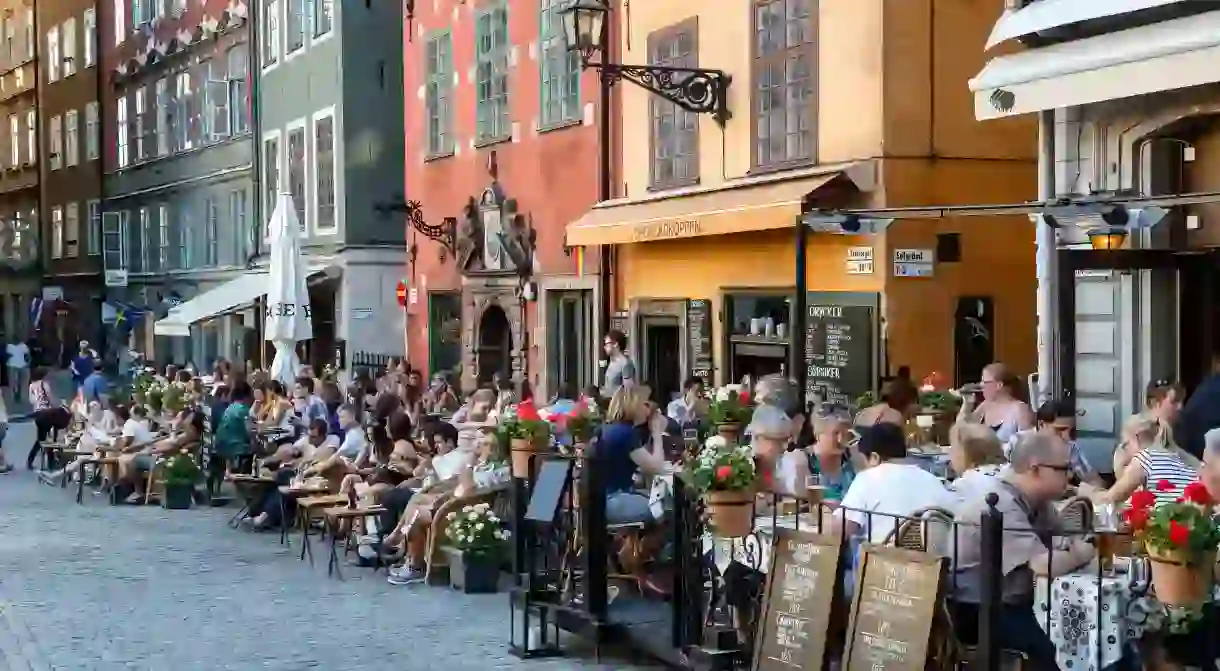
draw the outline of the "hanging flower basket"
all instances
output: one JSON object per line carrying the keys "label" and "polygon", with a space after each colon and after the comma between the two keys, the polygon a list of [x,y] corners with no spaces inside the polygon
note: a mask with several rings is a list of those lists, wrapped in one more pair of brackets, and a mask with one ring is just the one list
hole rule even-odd
{"label": "hanging flower basket", "polygon": [[753,491],[710,491],[703,496],[708,513],[709,521],[716,535],[722,537],[743,537],[751,533],[753,526]]}
{"label": "hanging flower basket", "polygon": [[[530,463],[533,456],[548,451],[550,443],[550,424],[544,420],[522,419],[514,419],[506,427],[509,433],[511,465],[512,476],[516,478],[529,478],[531,474]],[[535,469],[540,465],[541,459],[534,459]]]}
{"label": "hanging flower basket", "polygon": [[1150,559],[1153,589],[1158,601],[1165,605],[1179,607],[1197,607],[1206,601],[1212,584],[1212,567],[1216,560],[1216,551],[1192,554],[1177,549],[1169,550],[1162,548],[1150,547],[1148,555]]}
{"label": "hanging flower basket", "polygon": [[753,406],[748,392],[739,385],[727,385],[716,390],[709,405],[708,416],[711,423],[716,427],[717,434],[732,443],[739,442],[741,434],[741,427],[750,421],[753,413]]}
{"label": "hanging flower basket", "polygon": [[[1220,531],[1212,521],[1211,511],[1214,504],[1205,486],[1200,482],[1194,482],[1184,488],[1176,501],[1157,505],[1155,493],[1141,489],[1131,496],[1129,508],[1123,512],[1123,520],[1136,533],[1136,540],[1144,545],[1151,563],[1153,592],[1160,603],[1170,606],[1195,608],[1206,602],[1212,583],[1212,572],[1220,542]],[[1163,480],[1155,485],[1159,492],[1171,492],[1174,488],[1171,483]]]}

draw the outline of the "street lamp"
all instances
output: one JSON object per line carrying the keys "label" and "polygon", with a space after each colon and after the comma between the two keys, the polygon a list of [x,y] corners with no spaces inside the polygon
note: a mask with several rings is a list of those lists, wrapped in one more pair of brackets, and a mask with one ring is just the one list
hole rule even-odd
{"label": "street lamp", "polygon": [[1117,228],[1105,227],[1107,228],[1093,229],[1086,232],[1091,246],[1095,250],[1113,250],[1120,249],[1125,242],[1128,236],[1127,230],[1123,228]]}

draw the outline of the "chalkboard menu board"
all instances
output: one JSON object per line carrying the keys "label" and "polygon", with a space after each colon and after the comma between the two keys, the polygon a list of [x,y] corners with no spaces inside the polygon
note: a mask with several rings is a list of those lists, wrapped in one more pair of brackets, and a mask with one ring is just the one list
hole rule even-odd
{"label": "chalkboard menu board", "polygon": [[857,582],[849,623],[844,671],[922,671],[925,667],[938,613],[937,602],[941,598],[945,559],[934,555],[891,547],[876,546],[865,544],[857,570]]}
{"label": "chalkboard menu board", "polygon": [[862,394],[875,388],[874,366],[875,350],[875,308],[867,305],[850,305],[818,301],[820,294],[810,293],[807,306],[805,340],[805,360],[807,371],[805,395],[807,404],[819,401],[850,405]]}
{"label": "chalkboard menu board", "polygon": [[758,626],[752,671],[817,670],[823,669],[834,598],[838,592],[837,583],[841,545],[838,536],[777,528],[771,552],[771,558],[761,617]]}
{"label": "chalkboard menu board", "polygon": [[686,315],[689,336],[688,349],[690,375],[701,379],[706,387],[711,387],[713,383],[713,352],[711,302],[706,299],[692,299],[687,302]]}

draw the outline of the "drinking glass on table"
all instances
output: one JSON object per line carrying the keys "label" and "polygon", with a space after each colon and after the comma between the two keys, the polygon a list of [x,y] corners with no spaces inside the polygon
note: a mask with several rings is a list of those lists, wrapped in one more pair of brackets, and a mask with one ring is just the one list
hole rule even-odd
{"label": "drinking glass on table", "polygon": [[1094,524],[1097,558],[1101,572],[1112,572],[1120,531],[1115,506],[1111,503],[1104,503],[1094,506]]}
{"label": "drinking glass on table", "polygon": [[817,510],[823,502],[825,493],[825,487],[820,474],[809,474],[805,480],[805,497],[809,504],[811,512]]}

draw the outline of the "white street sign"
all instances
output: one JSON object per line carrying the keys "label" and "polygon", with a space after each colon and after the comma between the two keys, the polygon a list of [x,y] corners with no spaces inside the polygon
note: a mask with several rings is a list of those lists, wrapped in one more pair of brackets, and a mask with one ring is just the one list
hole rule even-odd
{"label": "white street sign", "polygon": [[933,249],[895,249],[893,256],[893,276],[898,277],[913,277],[926,278],[934,276],[934,268],[935,254]]}

